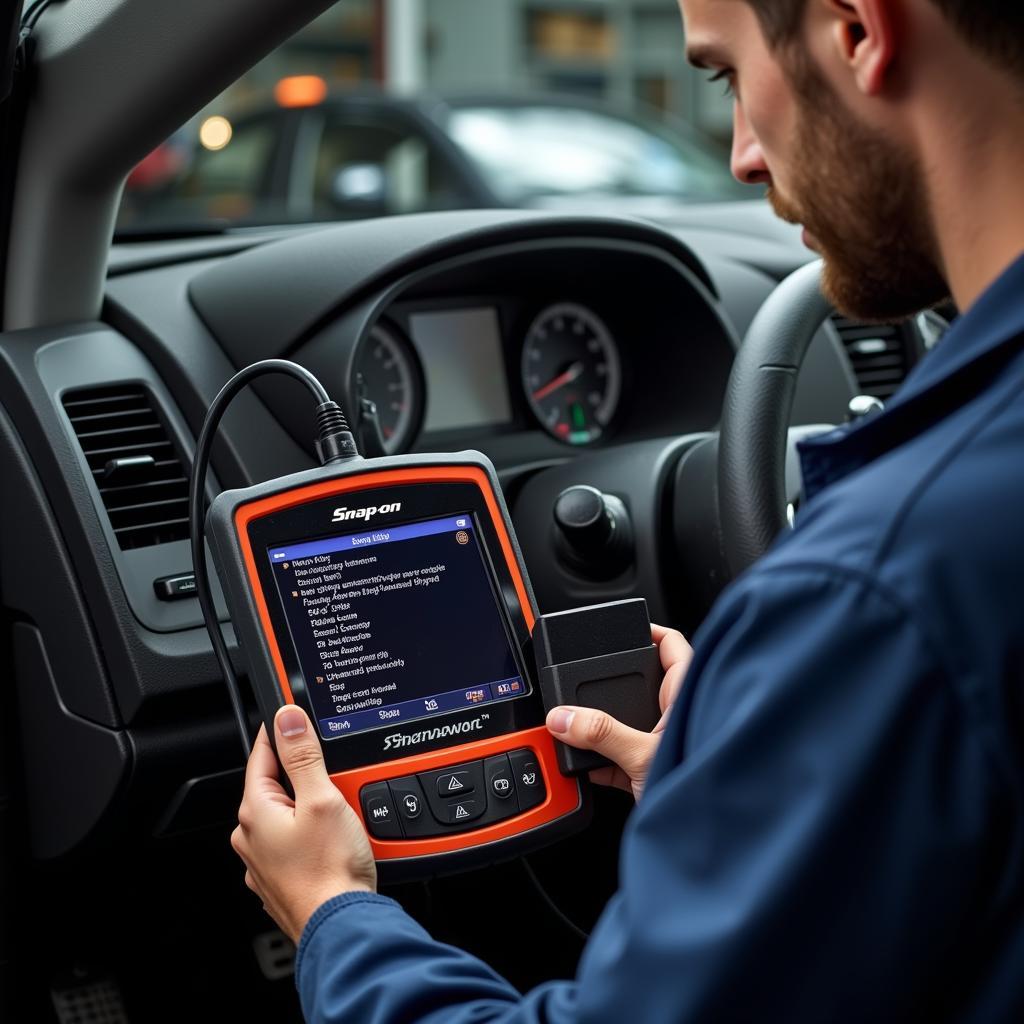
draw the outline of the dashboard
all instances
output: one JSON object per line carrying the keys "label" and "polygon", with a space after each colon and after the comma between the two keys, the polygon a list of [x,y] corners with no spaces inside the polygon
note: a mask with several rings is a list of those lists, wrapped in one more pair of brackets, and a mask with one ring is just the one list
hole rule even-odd
{"label": "dashboard", "polygon": [[[387,452],[482,450],[496,466],[536,585],[542,610],[640,593],[648,597],[652,614],[675,622],[670,597],[654,579],[657,541],[672,533],[667,511],[674,457],[716,428],[738,339],[779,278],[808,258],[790,245],[733,231],[667,229],[638,220],[507,211],[465,211],[114,247],[101,320],[0,336],[0,473],[5,481],[0,581],[14,621],[12,648],[32,806],[62,809],[31,821],[31,845],[38,856],[59,857],[125,827],[146,835],[170,835],[234,813],[238,764],[226,697],[195,599],[175,585],[190,568],[184,506],[194,441],[212,398],[235,370],[263,357],[291,358],[309,367],[358,423]],[[633,573],[597,584],[552,567],[549,496],[537,482],[553,467],[567,480],[625,493],[630,480],[644,478],[656,498],[632,512],[640,559]],[[312,411],[297,383],[284,379],[261,381],[232,404],[214,451],[210,494],[314,466]],[[798,386],[794,422],[838,422],[857,386],[837,334],[826,326],[813,345]],[[598,481],[593,460],[608,455]]]}
{"label": "dashboard", "polygon": [[[381,298],[363,326],[338,316],[293,352],[356,410],[362,397],[376,405],[384,449],[389,453],[483,446],[514,448],[518,443],[553,457],[619,441],[703,428],[715,422],[735,343],[731,328],[718,312],[704,284],[689,269],[648,247],[564,238],[538,247],[529,243],[489,247],[432,270]],[[286,402],[267,391],[267,400],[275,414],[297,431]]]}

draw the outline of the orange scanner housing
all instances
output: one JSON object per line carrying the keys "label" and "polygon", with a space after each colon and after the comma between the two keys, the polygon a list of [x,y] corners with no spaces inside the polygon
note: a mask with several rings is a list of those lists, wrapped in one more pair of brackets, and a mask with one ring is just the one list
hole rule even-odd
{"label": "orange scanner housing", "polygon": [[370,835],[371,846],[377,860],[435,855],[461,850],[508,838],[544,825],[576,810],[579,804],[579,791],[576,783],[559,772],[552,737],[544,726],[531,729],[331,775],[332,780],[366,825],[358,794],[366,784],[444,767],[471,760],[476,760],[520,748],[530,748],[537,755],[547,788],[547,796],[542,804],[518,815],[468,832],[425,838],[394,840],[379,840]]}
{"label": "orange scanner housing", "polygon": [[[537,829],[579,809],[580,791],[577,781],[562,775],[558,768],[553,739],[544,725],[441,749],[334,773],[331,779],[366,825],[358,795],[366,784],[428,771],[521,748],[531,748],[537,757],[546,785],[546,798],[541,804],[515,816],[473,830],[424,838],[385,840],[369,837],[376,860],[384,861],[429,856],[475,848]],[[532,633],[535,616],[506,524],[485,471],[473,465],[413,466],[360,474],[314,483],[243,504],[236,510],[234,522],[249,582],[259,615],[261,628],[286,703],[295,702],[258,573],[248,528],[252,521],[298,505],[333,496],[382,487],[423,484],[470,483],[479,489],[496,533],[526,625]]]}

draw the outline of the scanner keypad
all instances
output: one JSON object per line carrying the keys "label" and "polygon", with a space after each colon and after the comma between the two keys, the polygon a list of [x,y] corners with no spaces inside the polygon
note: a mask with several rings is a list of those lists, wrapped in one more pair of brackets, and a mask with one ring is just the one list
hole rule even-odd
{"label": "scanner keypad", "polygon": [[[424,838],[478,829],[521,813],[542,803],[546,796],[546,788],[538,757],[533,750],[523,748],[484,759],[448,766],[442,769],[397,778],[364,786],[360,793],[364,819],[371,835],[381,839]],[[382,805],[387,807],[386,813],[381,812]]]}

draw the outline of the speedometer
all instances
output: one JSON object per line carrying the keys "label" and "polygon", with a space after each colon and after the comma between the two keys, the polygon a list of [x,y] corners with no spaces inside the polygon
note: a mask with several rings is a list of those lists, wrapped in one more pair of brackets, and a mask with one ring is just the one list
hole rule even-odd
{"label": "speedometer", "polygon": [[363,395],[375,402],[385,450],[390,455],[407,448],[417,430],[423,403],[422,373],[411,346],[396,327],[381,323],[373,327],[358,356],[355,369],[362,381]]}
{"label": "speedometer", "polygon": [[577,303],[560,303],[546,308],[535,318],[526,336],[522,359],[523,384],[529,403],[543,426],[555,437],[570,444],[583,445],[592,443],[601,437],[616,412],[621,392],[621,365],[618,350],[610,331],[594,312]]}

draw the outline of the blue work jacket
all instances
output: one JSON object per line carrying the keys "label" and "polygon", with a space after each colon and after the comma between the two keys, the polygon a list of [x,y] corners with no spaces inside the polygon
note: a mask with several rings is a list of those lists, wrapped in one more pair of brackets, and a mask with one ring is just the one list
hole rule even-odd
{"label": "blue work jacket", "polygon": [[575,980],[553,981],[523,995],[477,958],[436,941],[387,897],[344,894],[319,907],[306,927],[298,949],[297,980],[307,1021],[370,1024],[525,1022],[632,1024],[684,1022],[1001,1021],[1024,1017],[1024,256],[991,287],[915,370],[884,413],[802,445],[806,500],[794,529],[724,594],[696,637],[694,661],[623,839],[620,886],[585,947]]}

